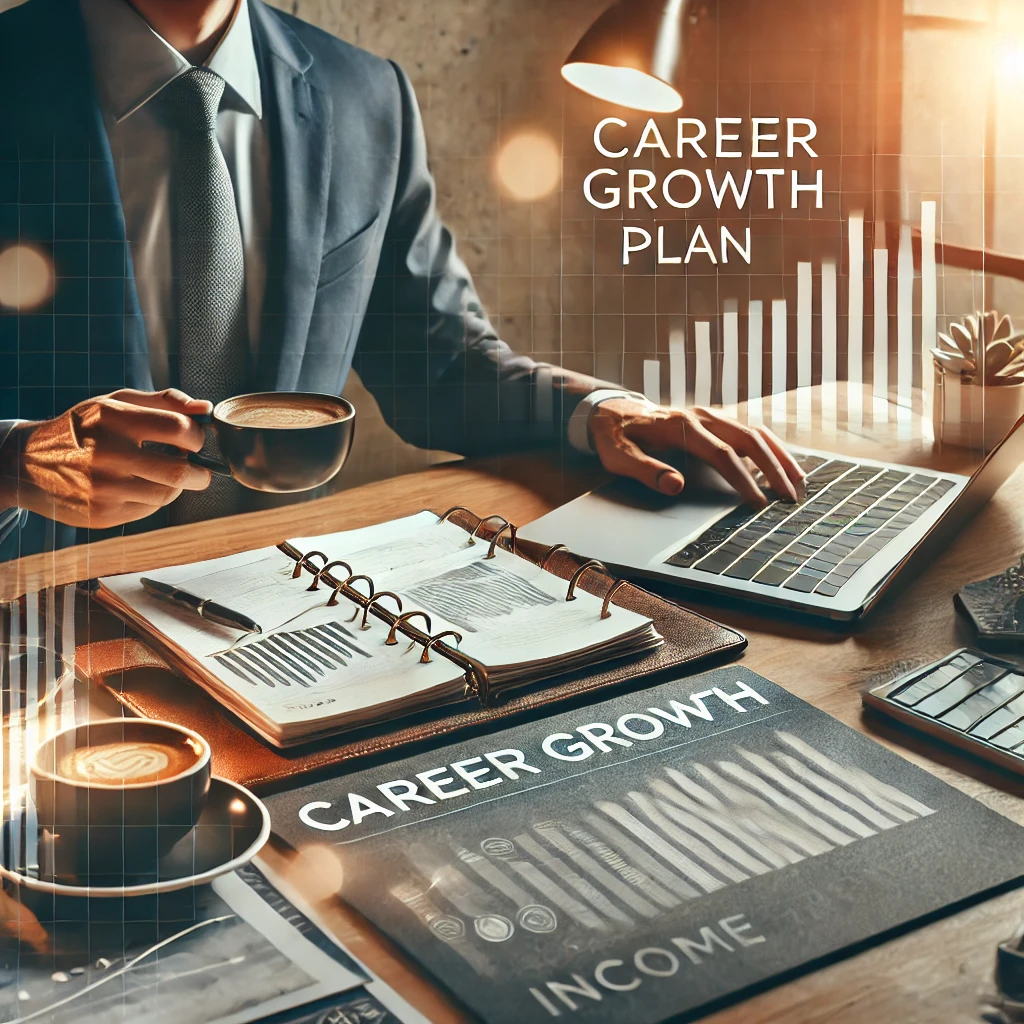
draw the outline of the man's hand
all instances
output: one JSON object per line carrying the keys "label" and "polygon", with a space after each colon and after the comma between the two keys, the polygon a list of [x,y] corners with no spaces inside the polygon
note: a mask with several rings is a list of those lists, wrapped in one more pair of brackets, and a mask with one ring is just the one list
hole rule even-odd
{"label": "man's hand", "polygon": [[211,412],[211,405],[173,389],[155,393],[126,389],[82,402],[53,420],[18,424],[0,451],[0,507],[21,507],[74,527],[107,528],[143,518],[176,499],[183,490],[204,490],[210,483],[210,473],[176,456],[142,448],[143,442],[158,442],[196,453],[204,446],[205,432],[189,416]]}
{"label": "man's hand", "polygon": [[780,497],[796,501],[802,497],[804,473],[773,433],[765,428],[747,426],[709,409],[672,410],[623,398],[613,398],[600,403],[590,414],[589,428],[592,445],[605,468],[614,473],[635,478],[660,493],[677,496],[683,489],[684,477],[678,470],[647,453],[683,450],[707,462],[738,491],[744,502],[755,508],[763,508],[768,502],[743,458],[748,458],[761,471],[768,486]]}

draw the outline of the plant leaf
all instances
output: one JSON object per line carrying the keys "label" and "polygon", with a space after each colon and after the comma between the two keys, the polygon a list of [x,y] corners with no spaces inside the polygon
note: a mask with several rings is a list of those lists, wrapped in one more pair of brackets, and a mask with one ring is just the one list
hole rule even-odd
{"label": "plant leaf", "polygon": [[950,334],[960,349],[962,353],[973,357],[974,353],[974,341],[972,335],[964,324],[960,323],[954,323],[950,325]]}
{"label": "plant leaf", "polygon": [[973,368],[973,362],[969,363],[967,359],[961,354],[956,354],[937,349],[934,349],[932,353],[935,360],[949,372],[960,372],[966,368]]}
{"label": "plant leaf", "polygon": [[1013,358],[1015,348],[1004,341],[994,341],[987,346],[985,354],[985,372],[987,377],[993,375]]}
{"label": "plant leaf", "polygon": [[1003,340],[1009,340],[1013,333],[1013,327],[1011,319],[1008,315],[1003,315],[994,330],[992,337],[992,341]]}

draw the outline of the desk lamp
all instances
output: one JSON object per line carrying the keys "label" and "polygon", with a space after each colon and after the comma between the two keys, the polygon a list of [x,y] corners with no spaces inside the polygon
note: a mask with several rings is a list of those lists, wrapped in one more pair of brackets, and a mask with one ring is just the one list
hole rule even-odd
{"label": "desk lamp", "polygon": [[682,107],[684,99],[674,84],[679,80],[685,59],[685,39],[692,18],[691,0],[617,0],[587,30],[565,62],[561,71],[563,78],[581,90],[600,99],[626,107],[658,113],[674,112]]}

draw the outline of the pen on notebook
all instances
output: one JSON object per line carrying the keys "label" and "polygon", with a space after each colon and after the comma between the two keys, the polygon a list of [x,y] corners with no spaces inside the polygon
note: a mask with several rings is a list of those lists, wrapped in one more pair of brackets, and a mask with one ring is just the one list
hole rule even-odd
{"label": "pen on notebook", "polygon": [[249,633],[263,633],[260,625],[247,616],[209,599],[205,599],[169,584],[143,577],[140,581],[147,593],[193,611],[205,620]]}

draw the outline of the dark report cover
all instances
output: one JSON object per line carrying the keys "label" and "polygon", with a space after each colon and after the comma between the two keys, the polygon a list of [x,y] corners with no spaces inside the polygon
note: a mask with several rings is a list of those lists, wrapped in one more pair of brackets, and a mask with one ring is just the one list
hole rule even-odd
{"label": "dark report cover", "polygon": [[269,801],[276,831],[298,847],[313,842],[335,845],[344,873],[340,895],[402,945],[463,1003],[493,1024],[553,1019],[644,1024],[686,1014],[1024,876],[1024,829],[751,671],[730,666],[272,797]]}

